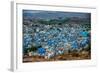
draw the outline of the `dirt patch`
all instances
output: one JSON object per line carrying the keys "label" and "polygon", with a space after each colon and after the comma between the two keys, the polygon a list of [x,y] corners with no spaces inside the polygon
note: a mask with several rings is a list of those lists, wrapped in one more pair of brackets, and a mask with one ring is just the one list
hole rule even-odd
{"label": "dirt patch", "polygon": [[83,51],[79,53],[76,52],[72,53],[68,53],[60,55],[55,56],[49,59],[45,59],[44,57],[40,56],[23,56],[23,61],[24,63],[29,62],[37,62],[50,61],[57,61],[70,60],[80,60],[91,59],[91,53],[86,51]]}

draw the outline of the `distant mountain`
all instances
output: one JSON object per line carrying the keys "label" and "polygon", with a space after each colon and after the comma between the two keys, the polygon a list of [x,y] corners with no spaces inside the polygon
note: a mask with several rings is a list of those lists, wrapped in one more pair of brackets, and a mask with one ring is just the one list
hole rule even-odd
{"label": "distant mountain", "polygon": [[90,18],[90,13],[82,13],[70,12],[66,12],[52,11],[46,11],[32,10],[23,10],[23,16],[29,18],[36,18],[49,19],[53,19],[51,18],[55,19],[58,18],[62,18],[69,17],[67,18],[77,17],[82,19],[83,18],[87,19]]}

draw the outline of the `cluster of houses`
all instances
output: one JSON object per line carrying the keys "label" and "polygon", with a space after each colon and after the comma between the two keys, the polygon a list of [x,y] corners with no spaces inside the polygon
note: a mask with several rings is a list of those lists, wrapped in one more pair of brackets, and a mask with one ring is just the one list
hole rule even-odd
{"label": "cluster of houses", "polygon": [[37,45],[42,46],[36,49],[38,50],[34,51],[28,51],[28,55],[31,56],[42,56],[47,59],[51,58],[57,55],[61,55],[62,54],[70,52],[68,51],[73,51],[71,52],[75,51],[79,52],[84,49],[86,50],[91,48],[89,47],[91,43],[90,37],[91,37],[90,33],[90,29],[89,27],[87,31],[87,28],[84,27],[84,25],[78,24],[70,24],[56,25],[58,24],[51,25],[35,24],[34,24],[31,26],[23,25],[25,26],[24,29],[24,37],[23,35],[24,39],[23,37],[24,43],[24,49],[29,48],[31,48],[33,46],[39,46]]}

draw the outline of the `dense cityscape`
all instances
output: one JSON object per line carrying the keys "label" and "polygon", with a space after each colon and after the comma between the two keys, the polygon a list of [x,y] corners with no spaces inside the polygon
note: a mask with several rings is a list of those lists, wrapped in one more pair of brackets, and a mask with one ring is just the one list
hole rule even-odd
{"label": "dense cityscape", "polygon": [[67,12],[48,11],[30,10],[23,10],[23,62],[36,62],[47,61],[51,61],[74,60],[78,60],[91,59],[91,14],[89,13],[85,13]]}

